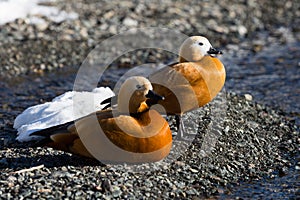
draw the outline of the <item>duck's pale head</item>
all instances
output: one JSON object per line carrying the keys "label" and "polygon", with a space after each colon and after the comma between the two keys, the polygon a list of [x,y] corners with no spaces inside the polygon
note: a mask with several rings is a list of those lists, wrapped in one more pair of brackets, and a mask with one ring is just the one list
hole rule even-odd
{"label": "duck's pale head", "polygon": [[209,55],[222,54],[222,52],[212,47],[212,46],[208,39],[202,36],[194,36],[187,38],[183,43],[180,48],[179,57],[179,62],[193,62],[200,61],[204,56]]}
{"label": "duck's pale head", "polygon": [[122,84],[122,85],[119,92],[118,99],[118,111],[122,113],[136,113],[143,112],[149,109],[149,107],[146,102],[147,99],[161,100],[164,98],[155,93],[149,80],[143,77],[139,76],[134,76],[129,78]]}

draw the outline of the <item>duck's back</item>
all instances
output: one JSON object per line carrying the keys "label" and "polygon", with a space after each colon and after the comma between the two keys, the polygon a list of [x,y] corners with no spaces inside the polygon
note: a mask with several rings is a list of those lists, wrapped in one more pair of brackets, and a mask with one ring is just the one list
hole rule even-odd
{"label": "duck's back", "polygon": [[153,86],[154,91],[165,97],[165,100],[159,102],[166,110],[170,114],[180,114],[195,109],[204,105],[211,101],[218,93],[222,88],[225,82],[225,77],[226,75],[224,66],[219,59],[210,56],[206,56],[198,62],[188,62],[178,63],[164,68],[150,75],[149,78]]}

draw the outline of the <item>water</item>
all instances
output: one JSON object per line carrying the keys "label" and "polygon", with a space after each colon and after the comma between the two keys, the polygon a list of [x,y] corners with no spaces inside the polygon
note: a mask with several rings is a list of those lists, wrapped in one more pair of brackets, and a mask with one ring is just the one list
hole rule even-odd
{"label": "water", "polygon": [[[287,175],[281,176],[275,176],[275,178],[266,178],[261,180],[257,180],[248,182],[243,182],[239,184],[241,185],[235,186],[231,186],[227,189],[225,189],[223,194],[219,195],[218,198],[223,199],[231,199],[235,198],[246,199],[299,199],[300,195],[300,182],[299,163],[298,167],[294,167],[290,168]],[[299,154],[296,160],[300,160]]]}
{"label": "water", "polygon": [[226,83],[226,89],[232,91],[242,94],[251,94],[255,101],[271,106],[275,109],[279,109],[287,113],[299,126],[300,122],[299,120],[300,114],[300,69],[300,42],[293,42],[284,46],[276,44],[273,44],[262,51],[254,55],[251,51],[241,49],[242,52],[239,57],[233,56],[228,56],[224,61],[228,75]]}

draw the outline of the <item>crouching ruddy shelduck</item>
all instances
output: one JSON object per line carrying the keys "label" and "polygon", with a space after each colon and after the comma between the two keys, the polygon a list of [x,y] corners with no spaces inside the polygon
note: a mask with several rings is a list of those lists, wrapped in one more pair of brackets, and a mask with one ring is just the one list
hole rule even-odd
{"label": "crouching ruddy shelduck", "polygon": [[65,151],[84,156],[95,158],[101,161],[117,163],[123,162],[130,163],[155,162],[164,158],[169,154],[172,144],[172,137],[168,122],[156,111],[151,109],[146,101],[153,100],[163,100],[162,96],[155,94],[152,90],[152,85],[146,78],[134,76],[127,79],[121,86],[118,97],[118,105],[116,109],[108,109],[95,112],[73,121],[51,127],[28,134],[26,137],[38,139],[41,144]]}

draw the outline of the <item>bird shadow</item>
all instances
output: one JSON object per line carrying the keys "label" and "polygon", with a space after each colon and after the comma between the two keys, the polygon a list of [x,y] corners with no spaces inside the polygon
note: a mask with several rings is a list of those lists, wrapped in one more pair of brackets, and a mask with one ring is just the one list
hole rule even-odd
{"label": "bird shadow", "polygon": [[25,156],[16,157],[2,158],[0,161],[0,169],[10,169],[14,170],[18,169],[29,168],[36,166],[43,165],[44,167],[51,168],[55,167],[72,166],[76,167],[81,166],[79,167],[88,166],[102,166],[104,167],[105,165],[98,161],[94,159],[87,158],[74,155],[63,154],[61,155],[38,155],[29,157]]}
{"label": "bird shadow", "polygon": [[13,169],[28,168],[33,167],[39,165],[43,165],[49,168],[67,166],[106,166],[99,161],[95,159],[83,157],[60,151],[52,149],[50,153],[45,147],[41,147],[37,146],[35,142],[31,142],[21,143],[15,140],[17,134],[13,133],[7,133],[5,137],[1,137],[0,148],[0,169]]}

